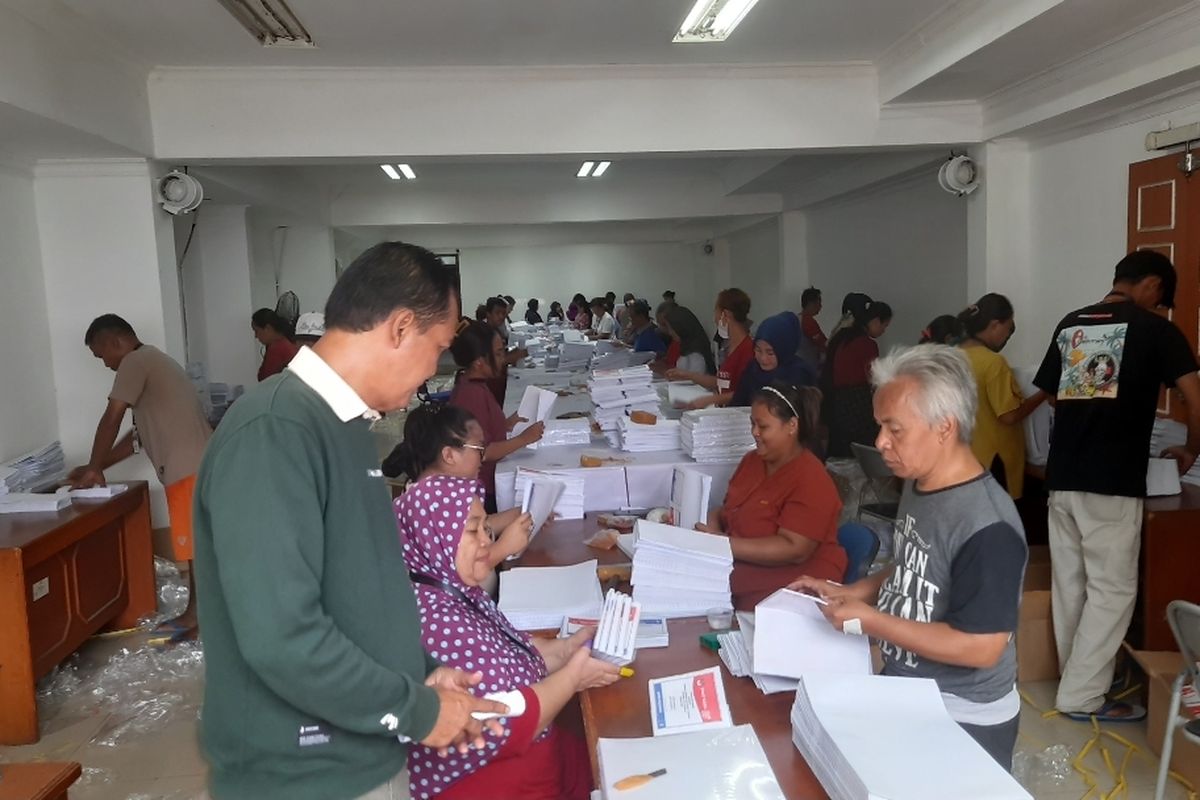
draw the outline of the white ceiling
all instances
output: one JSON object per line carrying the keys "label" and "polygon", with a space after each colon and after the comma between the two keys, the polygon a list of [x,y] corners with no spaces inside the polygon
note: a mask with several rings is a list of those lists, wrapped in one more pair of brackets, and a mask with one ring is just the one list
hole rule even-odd
{"label": "white ceiling", "polygon": [[769,63],[870,61],[946,4],[948,0],[761,0],[734,34],[723,44],[671,44],[671,39],[692,4],[692,0],[288,0],[319,47],[309,51],[263,48],[214,0],[61,0],[64,4],[118,42],[135,57],[152,66],[381,66]]}

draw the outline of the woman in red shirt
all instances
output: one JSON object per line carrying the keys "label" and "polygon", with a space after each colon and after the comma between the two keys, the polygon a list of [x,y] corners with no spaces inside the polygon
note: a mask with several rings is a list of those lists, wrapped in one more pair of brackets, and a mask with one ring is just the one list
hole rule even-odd
{"label": "woman in red shirt", "polygon": [[729,343],[728,354],[720,364],[716,376],[672,368],[667,371],[666,376],[670,381],[690,381],[711,390],[716,390],[715,394],[693,400],[684,407],[689,410],[699,409],[714,405],[721,406],[728,405],[745,369],[754,359],[754,344],[749,334],[751,299],[743,290],[731,287],[720,292],[717,297],[715,309],[715,322],[718,335]]}
{"label": "woman in red shirt", "polygon": [[508,434],[522,419],[515,414],[506,418],[494,394],[488,385],[488,380],[502,374],[505,351],[503,341],[496,329],[485,323],[464,319],[450,348],[456,363],[460,369],[449,402],[471,413],[482,427],[486,445],[479,474],[486,491],[485,503],[489,513],[496,513],[495,488],[495,464],[501,459],[525,446],[542,439],[544,423],[536,422],[514,437],[508,439]]}
{"label": "woman in red shirt", "polygon": [[841,582],[848,564],[846,553],[837,542],[837,524],[842,505],[835,484],[808,445],[814,432],[820,398],[816,389],[775,383],[756,391],[751,400],[751,424],[756,447],[743,458],[730,481],[723,506],[710,513],[707,524],[696,525],[699,531],[729,534],[734,562],[731,585],[735,609],[749,610],[766,597],[803,575]]}
{"label": "woman in red shirt", "polygon": [[259,382],[280,372],[288,365],[300,348],[295,341],[291,325],[274,311],[267,308],[261,308],[252,314],[252,329],[255,337],[266,349],[257,376]]}
{"label": "woman in red shirt", "polygon": [[828,457],[848,457],[852,455],[850,443],[873,445],[879,431],[874,416],[870,378],[871,365],[879,356],[878,338],[885,332],[892,318],[892,308],[886,303],[872,300],[850,326],[837,333],[829,344],[821,385],[825,400],[825,418],[829,431]]}

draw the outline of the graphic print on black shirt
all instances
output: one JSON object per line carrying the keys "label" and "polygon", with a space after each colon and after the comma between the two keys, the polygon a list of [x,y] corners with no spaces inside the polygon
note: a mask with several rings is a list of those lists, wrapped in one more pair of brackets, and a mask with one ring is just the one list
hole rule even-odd
{"label": "graphic print on black shirt", "polygon": [[1104,324],[1100,325],[1082,325],[1072,328],[1064,328],[1058,333],[1057,342],[1060,353],[1065,354],[1057,396],[1057,400],[1090,399],[1094,398],[1115,399],[1119,393],[1120,367],[1128,328],[1128,324]]}

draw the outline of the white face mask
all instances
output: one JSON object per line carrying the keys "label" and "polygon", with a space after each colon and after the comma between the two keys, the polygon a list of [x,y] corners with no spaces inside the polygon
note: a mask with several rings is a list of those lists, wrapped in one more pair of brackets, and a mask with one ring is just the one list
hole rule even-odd
{"label": "white face mask", "polygon": [[723,339],[729,339],[729,329],[727,324],[722,317],[717,321],[716,326],[717,334]]}

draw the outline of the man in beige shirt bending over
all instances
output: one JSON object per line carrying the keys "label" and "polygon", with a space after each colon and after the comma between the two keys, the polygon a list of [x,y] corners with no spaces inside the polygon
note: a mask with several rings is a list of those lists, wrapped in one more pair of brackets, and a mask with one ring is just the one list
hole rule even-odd
{"label": "man in beige shirt bending over", "polygon": [[[114,314],[105,314],[93,320],[85,335],[85,343],[96,357],[116,373],[106,408],[98,424],[89,462],[71,471],[70,480],[75,488],[105,484],[104,470],[144,448],[166,490],[170,519],[173,552],[176,562],[187,562],[189,569],[189,599],[187,609],[172,625],[178,635],[193,635],[196,627],[195,586],[191,568],[193,556],[192,531],[192,492],[197,471],[211,431],[193,384],[178,363],[155,347],[141,343],[129,322]],[[117,442],[117,438],[127,409],[132,409],[134,428]]]}

